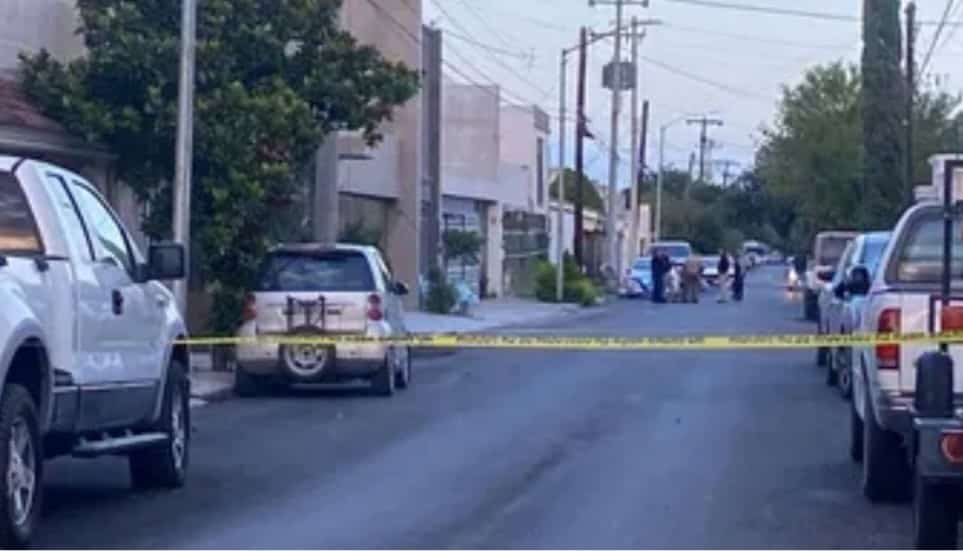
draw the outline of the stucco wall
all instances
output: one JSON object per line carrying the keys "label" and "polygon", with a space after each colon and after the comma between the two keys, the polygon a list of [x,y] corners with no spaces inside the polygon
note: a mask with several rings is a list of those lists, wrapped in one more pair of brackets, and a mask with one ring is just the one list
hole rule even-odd
{"label": "stucco wall", "polygon": [[46,47],[58,59],[69,59],[80,55],[83,51],[82,39],[75,32],[79,23],[74,0],[0,0],[0,70],[16,68],[19,51],[36,51]]}
{"label": "stucco wall", "polygon": [[442,190],[445,195],[487,200],[499,200],[499,93],[497,87],[468,85],[445,82],[443,88],[441,143]]}

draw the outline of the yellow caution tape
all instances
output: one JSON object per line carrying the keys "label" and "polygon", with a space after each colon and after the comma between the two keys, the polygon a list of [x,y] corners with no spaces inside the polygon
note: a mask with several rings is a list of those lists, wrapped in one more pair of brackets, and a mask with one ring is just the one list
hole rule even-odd
{"label": "yellow caution tape", "polygon": [[395,338],[380,338],[351,335],[326,334],[306,336],[283,335],[250,337],[202,337],[179,340],[178,344],[190,346],[287,345],[313,345],[322,346],[360,344],[387,344],[425,348],[458,348],[629,351],[784,349],[803,349],[821,347],[849,347],[894,344],[935,344],[943,342],[951,344],[963,344],[963,331],[941,333],[816,335],[808,334],[670,336],[614,337],[578,336],[527,336],[460,334],[420,334]]}

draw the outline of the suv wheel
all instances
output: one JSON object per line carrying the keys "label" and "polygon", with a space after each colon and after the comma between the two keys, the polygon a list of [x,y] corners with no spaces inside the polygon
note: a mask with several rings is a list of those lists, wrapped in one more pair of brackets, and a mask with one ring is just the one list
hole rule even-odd
{"label": "suv wheel", "polygon": [[914,530],[914,548],[919,549],[953,549],[957,547],[959,514],[959,488],[955,485],[938,482],[927,482],[917,475],[915,479],[913,512]]}
{"label": "suv wheel", "polygon": [[184,485],[189,459],[190,431],[189,382],[185,367],[177,361],[172,361],[168,371],[161,417],[154,429],[167,434],[168,440],[162,444],[132,452],[129,457],[129,467],[133,486],[141,489],[176,488]]}
{"label": "suv wheel", "polygon": [[818,297],[808,288],[804,290],[803,308],[804,306],[804,318],[808,321],[819,322],[819,314]]}
{"label": "suv wheel", "polygon": [[405,360],[401,370],[396,375],[396,386],[400,389],[406,389],[411,385],[412,379],[412,366],[411,351],[410,347],[405,347]]}
{"label": "suv wheel", "polygon": [[383,361],[381,366],[371,380],[371,387],[374,392],[379,395],[388,397],[392,396],[395,392],[396,375],[394,365],[389,356]]}
{"label": "suv wheel", "polygon": [[837,385],[841,395],[845,399],[851,399],[852,395],[852,350],[848,348],[838,348],[834,355],[837,378]]}
{"label": "suv wheel", "polygon": [[0,548],[21,548],[28,545],[36,522],[42,496],[42,454],[36,407],[26,389],[16,384],[9,384],[3,391],[0,406],[0,492]]}
{"label": "suv wheel", "polygon": [[865,408],[866,414],[863,423],[863,464],[862,487],[864,495],[872,502],[895,501],[905,501],[910,496],[911,471],[908,459],[899,434],[885,429],[879,425],[872,410],[871,399],[867,392]]}
{"label": "suv wheel", "polygon": [[838,349],[829,348],[827,349],[826,368],[826,376],[825,381],[828,387],[836,386],[838,379],[837,364],[840,353]]}

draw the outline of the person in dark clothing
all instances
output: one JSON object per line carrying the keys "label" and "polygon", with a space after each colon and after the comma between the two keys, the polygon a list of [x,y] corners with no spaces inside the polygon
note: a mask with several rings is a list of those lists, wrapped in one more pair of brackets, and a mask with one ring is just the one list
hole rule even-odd
{"label": "person in dark clothing", "polygon": [[732,291],[733,301],[741,302],[743,298],[745,271],[743,265],[743,258],[740,256],[735,256],[733,263],[734,273]]}
{"label": "person in dark clothing", "polygon": [[719,303],[728,302],[729,296],[729,283],[730,261],[728,253],[723,248],[719,253],[720,258],[717,267],[719,292],[720,292],[718,300]]}
{"label": "person in dark clothing", "polygon": [[665,257],[661,250],[655,249],[652,254],[652,270],[653,288],[652,299],[654,303],[665,303],[664,290],[664,284],[666,272],[666,266]]}

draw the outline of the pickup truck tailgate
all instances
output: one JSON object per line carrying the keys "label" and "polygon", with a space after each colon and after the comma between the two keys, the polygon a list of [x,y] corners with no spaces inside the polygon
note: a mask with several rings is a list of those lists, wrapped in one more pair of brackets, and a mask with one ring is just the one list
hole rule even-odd
{"label": "pickup truck tailgate", "polygon": [[[908,293],[900,295],[901,329],[902,333],[924,333],[929,331],[930,301],[930,295],[922,293]],[[916,361],[923,353],[938,350],[939,344],[903,343],[900,347],[900,375],[899,380],[900,392],[915,392],[916,374]],[[949,347],[950,353],[954,362],[954,393],[963,393],[963,344],[956,344]],[[941,319],[942,306],[938,300],[933,300],[934,332],[942,332]],[[963,308],[963,301],[951,301],[951,306]],[[947,330],[960,330],[951,328]]]}

